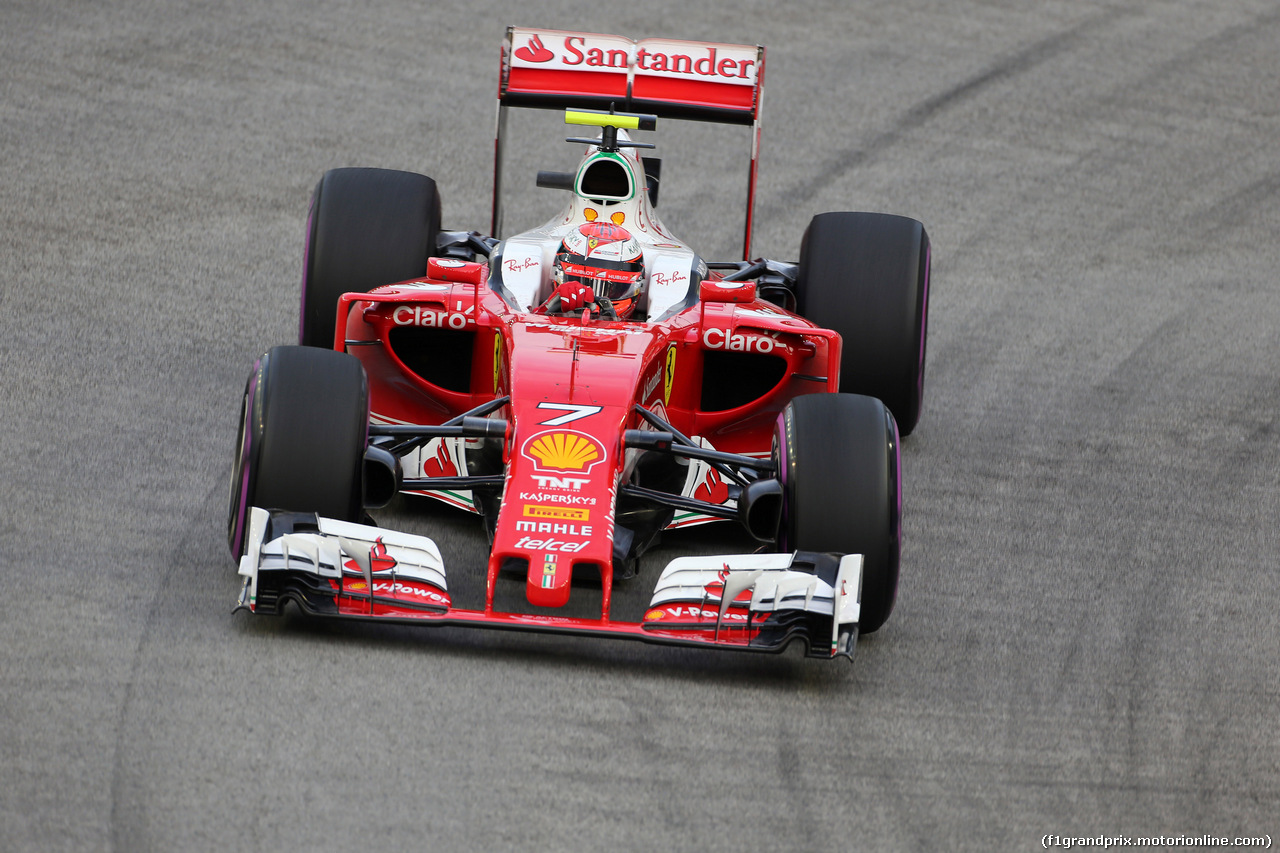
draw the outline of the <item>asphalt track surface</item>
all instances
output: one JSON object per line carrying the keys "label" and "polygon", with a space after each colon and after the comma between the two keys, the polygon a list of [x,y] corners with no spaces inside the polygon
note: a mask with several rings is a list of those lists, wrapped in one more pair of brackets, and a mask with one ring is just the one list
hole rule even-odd
{"label": "asphalt track surface", "polygon": [[[1280,12],[1272,0],[992,2],[518,4],[93,2],[5,1],[0,9],[0,551],[6,600],[0,611],[0,848],[9,851],[333,850],[1034,850],[1045,836],[1280,835],[1280,643],[1276,521],[1280,510],[1280,146]],[[324,169],[354,164],[413,169],[439,178],[449,227],[486,228],[497,49],[505,24],[763,43],[769,47],[756,254],[793,260],[808,217],[823,210],[886,210],[923,219],[935,250],[925,415],[903,450],[907,514],[898,607],[850,665],[551,637],[256,618],[230,612],[239,587],[222,532],[239,393],[256,354],[294,339],[306,201]],[[746,144],[740,131],[667,123],[656,136],[665,154],[664,218],[713,258],[737,251]],[[532,188],[532,172],[572,161],[563,126],[530,120],[545,148],[513,159],[511,226],[533,225],[560,201]],[[454,573],[483,560],[483,539],[466,515],[402,505],[392,515],[437,538]],[[661,556],[720,546],[708,533],[672,539]]]}

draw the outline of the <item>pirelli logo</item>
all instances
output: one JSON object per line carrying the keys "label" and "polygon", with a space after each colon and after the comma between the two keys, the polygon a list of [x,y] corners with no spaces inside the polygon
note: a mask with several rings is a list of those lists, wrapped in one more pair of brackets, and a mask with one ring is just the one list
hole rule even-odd
{"label": "pirelli logo", "polygon": [[530,518],[572,521],[589,521],[590,510],[583,508],[537,505],[523,505],[523,515]]}

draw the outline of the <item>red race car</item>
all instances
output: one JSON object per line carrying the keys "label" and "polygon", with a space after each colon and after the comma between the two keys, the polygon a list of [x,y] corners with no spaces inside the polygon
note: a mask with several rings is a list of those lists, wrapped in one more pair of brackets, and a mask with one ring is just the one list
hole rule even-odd
{"label": "red race car", "polygon": [[[316,188],[309,216],[299,346],[278,346],[259,358],[246,384],[230,499],[229,544],[244,580],[239,607],[272,615],[290,600],[306,613],[418,623],[532,630],[776,653],[798,638],[812,657],[852,656],[857,635],[879,629],[893,609],[898,574],[901,506],[899,438],[917,425],[923,391],[930,250],[926,230],[914,219],[874,213],[829,212],[812,218],[795,263],[749,259],[765,49],[749,46],[508,28],[501,55],[493,233],[501,233],[500,187],[507,110],[517,107],[556,108],[588,135],[567,140],[586,149],[576,172],[538,174],[538,185],[567,193],[568,205],[542,227],[504,239],[441,229],[437,184],[422,175],[373,168],[328,171]],[[660,117],[750,126],[752,152],[742,261],[706,262],[657,216],[660,160],[641,155]],[[399,491],[430,496],[478,514],[492,544],[487,565],[448,566],[432,539],[379,527],[366,513],[386,506]],[[640,558],[670,528],[732,520],[745,530],[742,553],[680,558],[652,571]],[[484,573],[484,595],[457,601],[448,584],[453,572]],[[638,606],[614,607],[616,587],[654,589]],[[590,612],[565,606],[590,595]]]}

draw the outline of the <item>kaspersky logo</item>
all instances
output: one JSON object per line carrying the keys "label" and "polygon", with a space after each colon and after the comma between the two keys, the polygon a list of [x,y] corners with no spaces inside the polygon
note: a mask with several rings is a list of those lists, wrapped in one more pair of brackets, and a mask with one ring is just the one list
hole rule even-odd
{"label": "kaspersky logo", "polygon": [[546,474],[587,473],[605,457],[605,450],[598,440],[588,435],[573,431],[547,431],[533,436],[523,444],[522,454],[534,462],[536,471]]}

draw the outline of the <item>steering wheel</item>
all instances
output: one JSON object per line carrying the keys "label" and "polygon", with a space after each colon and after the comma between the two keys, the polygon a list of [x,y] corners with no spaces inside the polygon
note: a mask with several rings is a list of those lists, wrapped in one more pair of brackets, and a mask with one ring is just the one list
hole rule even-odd
{"label": "steering wheel", "polygon": [[611,300],[604,296],[596,295],[593,303],[588,303],[581,309],[576,309],[566,312],[561,310],[561,299],[559,293],[553,293],[551,297],[538,308],[535,313],[547,315],[570,316],[582,316],[577,312],[589,313],[593,304],[599,311],[599,319],[615,321],[621,320]]}

